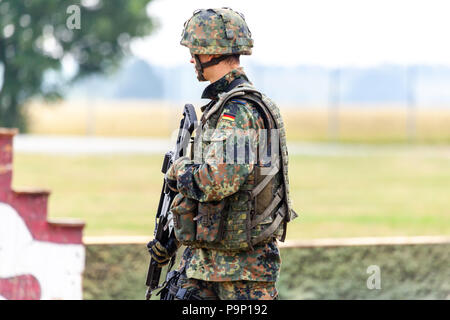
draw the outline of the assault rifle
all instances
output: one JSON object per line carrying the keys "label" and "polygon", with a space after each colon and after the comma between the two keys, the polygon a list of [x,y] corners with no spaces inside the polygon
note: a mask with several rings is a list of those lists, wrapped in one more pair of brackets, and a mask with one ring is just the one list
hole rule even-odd
{"label": "assault rifle", "polygon": [[[174,161],[179,158],[186,155],[187,148],[191,139],[192,133],[196,127],[197,123],[197,119],[195,110],[192,104],[185,104],[183,112],[183,117],[180,124],[175,149],[165,154],[162,169],[162,173],[165,174]],[[164,179],[155,221],[154,237],[163,244],[167,243],[170,237],[174,237],[173,228],[173,221],[171,212],[169,210],[172,202],[177,193],[173,191],[169,188],[165,179]],[[146,285],[148,286],[146,294],[146,300],[149,300],[153,291],[162,287],[163,285],[159,286],[159,283],[162,269],[153,258],[151,258],[147,275]],[[175,257],[173,257],[170,262],[170,266],[174,264]]]}

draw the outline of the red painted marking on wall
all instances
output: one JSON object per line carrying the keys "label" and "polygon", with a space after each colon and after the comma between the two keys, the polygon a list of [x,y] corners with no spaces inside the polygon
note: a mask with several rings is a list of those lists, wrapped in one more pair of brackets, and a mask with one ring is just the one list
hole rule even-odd
{"label": "red painted marking on wall", "polygon": [[[34,240],[49,242],[57,244],[82,244],[82,231],[85,223],[80,222],[73,222],[68,223],[60,222],[49,222],[47,219],[47,203],[50,192],[45,190],[12,190],[11,185],[13,170],[13,138],[18,130],[9,130],[0,128],[0,203],[8,204],[21,217]],[[48,293],[46,288],[43,297],[41,288],[45,288],[55,285],[50,282],[40,284],[36,277],[32,275],[33,270],[15,273],[5,273],[12,276],[8,278],[0,278],[0,295],[7,299],[15,299],[24,300],[45,298]]]}
{"label": "red painted marking on wall", "polygon": [[0,133],[0,189],[6,189],[10,188],[12,176],[12,136],[8,133],[3,132],[3,135],[1,130]]}
{"label": "red painted marking on wall", "polygon": [[64,223],[52,224],[47,222],[47,203],[50,192],[45,190],[27,190],[17,191],[11,189],[13,150],[13,136],[18,132],[15,130],[6,130],[0,128],[0,169],[5,169],[0,171],[0,201],[11,205],[23,219],[34,239],[37,240],[63,244],[82,244],[82,232],[84,224],[80,222],[77,224],[69,224],[65,225]]}
{"label": "red painted marking on wall", "polygon": [[39,300],[41,296],[41,289],[38,280],[34,276],[26,274],[10,278],[0,279],[0,295],[9,300]]}

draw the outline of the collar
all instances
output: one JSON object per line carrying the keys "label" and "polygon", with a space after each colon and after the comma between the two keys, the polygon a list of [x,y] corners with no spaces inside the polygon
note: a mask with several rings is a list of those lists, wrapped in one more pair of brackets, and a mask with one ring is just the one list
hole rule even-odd
{"label": "collar", "polygon": [[234,69],[225,75],[223,77],[207,86],[204,91],[201,98],[204,99],[218,100],[218,95],[223,92],[225,92],[229,84],[235,79],[242,78],[248,82],[250,82],[244,72],[242,67],[237,67],[239,68]]}

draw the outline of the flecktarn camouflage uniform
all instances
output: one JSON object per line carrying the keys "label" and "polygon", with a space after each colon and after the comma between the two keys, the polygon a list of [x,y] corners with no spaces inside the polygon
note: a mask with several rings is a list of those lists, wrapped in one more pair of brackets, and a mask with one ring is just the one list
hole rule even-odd
{"label": "flecktarn camouflage uniform", "polygon": [[[191,156],[178,159],[168,170],[166,178],[176,182],[178,194],[170,207],[174,217],[175,233],[178,240],[186,246],[179,269],[181,273],[178,285],[191,295],[204,299],[273,299],[277,297],[275,283],[279,275],[281,264],[280,254],[276,239],[285,239],[286,224],[274,218],[277,213],[282,212],[282,217],[285,222],[295,218],[295,212],[291,211],[286,180],[287,172],[287,159],[285,159],[286,174],[277,169],[262,186],[258,192],[263,195],[257,205],[252,196],[252,192],[263,179],[257,174],[262,162],[252,151],[261,147],[260,136],[248,132],[258,132],[267,126],[259,108],[250,99],[230,98],[217,111],[214,107],[220,104],[220,98],[238,84],[251,83],[240,66],[208,86],[201,97],[212,101],[202,108],[203,115]],[[186,23],[181,43],[189,48],[192,54],[251,54],[252,40],[243,16],[229,9],[209,9],[199,11]],[[266,151],[270,146],[264,145],[262,149]],[[269,236],[262,238],[268,232]],[[278,197],[278,201],[271,200]]]}
{"label": "flecktarn camouflage uniform", "polygon": [[[188,247],[183,254],[180,269],[184,269],[186,277],[181,279],[181,287],[186,288],[192,288],[201,296],[207,298],[213,298],[212,292],[219,294],[221,299],[271,299],[277,295],[275,284],[280,271],[281,261],[278,245],[274,241],[264,244],[255,246],[253,251],[230,252],[208,249]],[[233,164],[221,163],[215,160],[218,144],[214,144],[209,150],[205,145],[205,164],[193,164],[191,159],[182,158],[169,169],[168,177],[177,181],[179,196],[205,203],[222,200],[235,194],[244,183],[253,169],[253,164]],[[218,120],[215,133],[219,136],[228,129],[263,129],[263,121],[255,109],[247,101],[237,99],[228,102]],[[248,80],[240,67],[226,75],[221,79],[207,87],[201,97],[216,101],[219,94],[234,80],[240,78]],[[213,136],[209,140],[214,140],[223,138]],[[207,112],[208,104],[202,112]]]}

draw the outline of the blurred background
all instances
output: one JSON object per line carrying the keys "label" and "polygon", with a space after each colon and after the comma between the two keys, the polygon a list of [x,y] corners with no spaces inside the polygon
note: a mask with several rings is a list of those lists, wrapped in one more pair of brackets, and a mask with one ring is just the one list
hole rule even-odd
{"label": "blurred background", "polygon": [[[206,103],[200,96],[207,83],[197,82],[188,49],[179,45],[183,24],[196,9],[228,6],[244,14],[255,41],[253,56],[242,56],[241,63],[253,84],[278,103],[286,124],[290,156],[290,174],[293,202],[300,217],[289,225],[287,239],[450,235],[450,44],[447,40],[450,27],[449,4],[442,0],[357,1],[353,0],[282,1],[150,0],[14,1],[0,0],[0,127],[18,127],[21,133],[15,137],[14,186],[36,186],[52,189],[48,216],[79,218],[86,222],[85,236],[152,236],[162,177],[160,170],[164,153],[172,147],[171,135],[178,125],[184,103],[192,103],[198,108]],[[450,285],[448,280],[438,295],[429,297],[448,297]],[[311,296],[293,291],[283,297],[298,298]],[[448,246],[438,256],[448,262]],[[326,290],[320,291],[310,297],[326,297]],[[445,276],[450,275],[450,271],[442,264]],[[405,286],[402,294],[412,290]]]}

